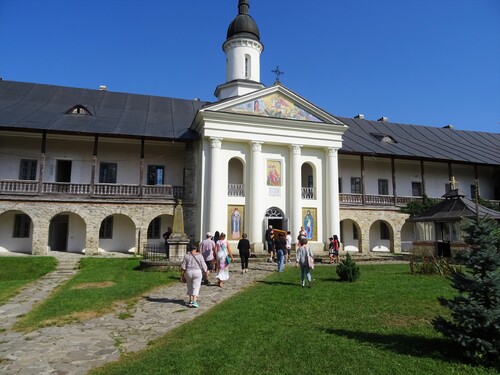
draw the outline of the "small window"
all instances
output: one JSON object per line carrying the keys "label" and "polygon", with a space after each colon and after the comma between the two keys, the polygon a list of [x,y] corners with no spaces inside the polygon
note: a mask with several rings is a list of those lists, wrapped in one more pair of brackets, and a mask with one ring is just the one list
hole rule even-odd
{"label": "small window", "polygon": [[390,238],[389,228],[388,227],[386,223],[382,222],[380,222],[380,239],[383,240],[389,240]]}
{"label": "small window", "polygon": [[357,226],[353,223],[352,226],[352,236],[353,240],[358,240],[359,238]]}
{"label": "small window", "polygon": [[247,54],[245,57],[244,76],[246,79],[250,78],[250,58]]}
{"label": "small window", "polygon": [[117,179],[117,164],[115,163],[106,163],[102,162],[104,163],[100,163],[99,182],[100,183],[116,183]]}
{"label": "small window", "polygon": [[160,237],[161,219],[162,218],[158,217],[151,221],[148,227],[147,234],[147,238],[150,239],[159,239]]}
{"label": "small window", "polygon": [[339,178],[338,181],[338,187],[339,193],[343,193],[342,188],[342,178]]}
{"label": "small window", "polygon": [[73,107],[66,112],[67,114],[86,115],[91,115],[90,111],[82,105],[77,105]]}
{"label": "small window", "polygon": [[422,196],[422,183],[420,182],[412,182],[412,196]]}
{"label": "small window", "polygon": [[31,220],[29,216],[25,214],[16,214],[14,218],[14,224],[13,237],[16,238],[29,238],[30,236],[30,232]]}
{"label": "small window", "polygon": [[392,136],[384,134],[376,133],[369,133],[374,137],[381,143],[394,144],[398,142],[392,137]]}
{"label": "small window", "polygon": [[163,185],[164,183],[164,166],[160,166],[150,165],[149,164],[148,169],[147,185]]}
{"label": "small window", "polygon": [[351,177],[351,193],[354,194],[361,194],[361,178],[359,177]]}
{"label": "small window", "polygon": [[101,223],[101,224],[99,231],[99,238],[102,239],[112,239],[113,229],[113,216],[108,216],[108,217],[104,219]]}
{"label": "small window", "polygon": [[388,179],[379,179],[378,182],[378,194],[381,195],[389,195]]}
{"label": "small window", "polygon": [[452,189],[451,188],[451,183],[445,183],[445,194],[446,194],[450,193]]}
{"label": "small window", "polygon": [[20,167],[19,178],[21,180],[36,180],[37,164],[37,160],[31,159],[22,159],[20,163]]}

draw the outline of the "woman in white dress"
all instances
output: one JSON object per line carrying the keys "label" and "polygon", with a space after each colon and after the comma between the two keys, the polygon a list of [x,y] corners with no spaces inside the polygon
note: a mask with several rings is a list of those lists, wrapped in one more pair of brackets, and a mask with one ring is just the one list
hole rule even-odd
{"label": "woman in white dress", "polygon": [[225,233],[221,233],[219,241],[217,241],[216,246],[216,251],[217,265],[218,273],[216,277],[219,287],[223,287],[223,282],[229,280],[229,265],[227,262],[226,258],[228,255],[232,262],[235,262],[227,240]]}

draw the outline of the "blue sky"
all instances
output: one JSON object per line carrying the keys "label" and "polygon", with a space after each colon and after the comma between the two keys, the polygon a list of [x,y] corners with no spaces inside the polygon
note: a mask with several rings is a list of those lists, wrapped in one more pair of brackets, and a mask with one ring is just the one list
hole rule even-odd
{"label": "blue sky", "polygon": [[[285,86],[333,115],[351,117],[362,112],[368,120],[386,116],[390,121],[441,127],[451,123],[459,130],[500,132],[500,0],[250,0],[250,13],[259,26],[264,49],[261,59],[261,81],[267,86],[273,84],[275,77],[271,71],[278,65],[285,73],[280,79]],[[0,0],[0,76],[5,80],[30,82],[96,89],[105,84],[109,91],[124,92],[213,101],[215,87],[225,81],[225,57],[221,48],[226,36],[227,27],[237,13],[237,0]]]}

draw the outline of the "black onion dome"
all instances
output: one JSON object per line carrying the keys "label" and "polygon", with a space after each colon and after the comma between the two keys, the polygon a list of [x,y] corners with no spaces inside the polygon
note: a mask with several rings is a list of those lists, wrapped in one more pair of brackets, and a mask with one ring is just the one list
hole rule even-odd
{"label": "black onion dome", "polygon": [[238,7],[239,13],[231,23],[228,28],[227,33],[227,40],[237,37],[246,37],[260,42],[260,33],[256,23],[253,18],[249,14],[249,0],[239,0]]}

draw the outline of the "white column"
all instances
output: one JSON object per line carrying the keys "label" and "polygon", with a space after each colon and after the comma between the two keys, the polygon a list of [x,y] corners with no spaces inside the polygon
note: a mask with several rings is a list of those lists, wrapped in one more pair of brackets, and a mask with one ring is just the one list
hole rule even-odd
{"label": "white column", "polygon": [[264,213],[262,206],[265,185],[264,182],[264,175],[261,149],[262,151],[262,142],[251,142],[251,157],[250,180],[250,184],[249,215],[246,216],[250,218],[249,240],[253,245],[254,251],[263,251],[263,227],[262,222]]}
{"label": "white column", "polygon": [[289,229],[292,234],[292,238],[296,238],[299,230],[302,225],[302,194],[301,171],[301,149],[302,145],[295,145],[297,144],[291,146],[291,157],[292,161],[291,176],[291,200],[291,224]]}
{"label": "white column", "polygon": [[326,183],[327,207],[326,211],[328,216],[327,219],[327,231],[325,240],[333,234],[340,236],[340,213],[339,198],[338,175],[338,165],[337,148],[328,148],[327,151],[328,158],[327,163],[328,167],[326,179]]}
{"label": "white column", "polygon": [[224,189],[228,188],[221,185],[221,181],[222,173],[224,169],[221,164],[221,154],[222,138],[210,138],[211,146],[211,157],[210,180],[210,199],[208,203],[209,217],[209,223],[208,227],[211,232],[225,230],[226,225],[224,219],[221,220],[221,212],[225,212],[224,208],[226,204],[223,199],[224,195]]}

